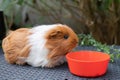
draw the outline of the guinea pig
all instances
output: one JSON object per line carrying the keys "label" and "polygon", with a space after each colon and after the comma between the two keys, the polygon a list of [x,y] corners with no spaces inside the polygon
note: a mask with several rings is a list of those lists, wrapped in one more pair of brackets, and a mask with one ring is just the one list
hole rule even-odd
{"label": "guinea pig", "polygon": [[78,42],[78,38],[74,31],[69,27],[67,25],[59,24],[53,24],[51,25],[41,25],[31,28],[21,28],[14,31],[10,31],[8,35],[4,38],[2,42],[2,46],[4,53],[5,59],[8,63],[13,64],[17,64],[22,65],[27,63],[28,64],[34,67],[46,67],[51,68],[59,65],[65,62],[65,55],[69,52],[74,48],[77,46]]}

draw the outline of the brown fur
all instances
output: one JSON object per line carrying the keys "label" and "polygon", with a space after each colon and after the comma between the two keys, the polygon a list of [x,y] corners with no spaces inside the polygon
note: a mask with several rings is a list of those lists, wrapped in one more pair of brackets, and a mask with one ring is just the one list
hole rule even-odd
{"label": "brown fur", "polygon": [[[47,57],[50,61],[51,60],[52,63],[50,64],[54,64],[57,60],[59,57],[66,55],[66,53],[70,52],[77,44],[78,43],[78,39],[77,35],[73,32],[73,30],[65,25],[61,25],[64,27],[57,27],[47,33],[45,37],[46,37],[47,40],[46,45],[47,48],[50,49],[50,52]],[[64,36],[67,35],[69,36],[68,39],[64,39]]]}
{"label": "brown fur", "polygon": [[[74,33],[74,31],[70,28],[68,26],[65,25],[58,25],[58,26],[62,26],[62,27],[56,27],[54,29],[48,31],[48,32],[47,31],[44,38],[48,41],[46,42],[45,47],[48,49],[49,49],[50,53],[48,53],[48,55],[46,57],[48,59],[49,62],[48,64],[46,64],[47,67],[54,67],[55,65],[60,65],[60,63],[63,63],[63,62],[59,62],[60,60],[63,59],[63,56],[65,56],[68,52],[70,52],[77,44],[78,43],[78,38],[77,35]],[[6,38],[4,38],[2,43],[3,50],[5,54],[4,55],[6,60],[8,63],[14,64],[15,62],[16,64],[20,64],[21,65],[21,64],[25,64],[25,61],[24,61],[26,57],[28,57],[28,55],[30,50],[30,48],[32,46],[28,45],[28,39],[27,36],[29,36],[30,34],[33,34],[29,32],[30,29],[27,29],[27,28],[22,28],[15,31],[10,31],[10,33],[7,36]],[[56,63],[59,62],[59,64]]]}
{"label": "brown fur", "polygon": [[22,59],[23,57],[27,57],[30,49],[29,50],[30,46],[28,45],[27,44],[27,40],[28,42],[27,36],[32,33],[29,32],[29,29],[25,28],[20,28],[22,29],[19,29],[15,31],[11,31],[6,38],[3,39],[2,45],[4,53],[5,58],[8,63],[15,64],[13,63],[20,64],[25,64],[25,63]]}

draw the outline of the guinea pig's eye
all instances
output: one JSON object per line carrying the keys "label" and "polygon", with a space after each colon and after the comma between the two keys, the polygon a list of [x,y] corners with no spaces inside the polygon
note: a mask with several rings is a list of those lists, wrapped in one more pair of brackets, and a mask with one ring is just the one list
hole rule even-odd
{"label": "guinea pig's eye", "polygon": [[68,35],[64,35],[64,39],[68,39],[69,36]]}

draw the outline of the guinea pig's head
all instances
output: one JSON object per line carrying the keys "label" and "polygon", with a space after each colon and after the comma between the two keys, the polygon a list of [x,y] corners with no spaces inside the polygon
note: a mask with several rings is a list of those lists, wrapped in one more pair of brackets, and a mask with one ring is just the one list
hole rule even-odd
{"label": "guinea pig's head", "polygon": [[45,46],[50,50],[50,53],[48,54],[48,58],[52,58],[66,55],[66,54],[72,50],[73,48],[77,46],[78,42],[78,38],[74,31],[69,27],[66,25],[56,25],[56,27],[52,29],[47,32],[45,37],[47,41]]}

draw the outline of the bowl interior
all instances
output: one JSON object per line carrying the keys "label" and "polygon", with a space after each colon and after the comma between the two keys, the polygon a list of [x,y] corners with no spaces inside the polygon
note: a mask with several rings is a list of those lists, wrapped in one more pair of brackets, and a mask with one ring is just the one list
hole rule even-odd
{"label": "bowl interior", "polygon": [[92,51],[79,51],[77,52],[72,52],[67,54],[66,57],[69,59],[82,62],[96,62],[103,61],[111,59],[110,58],[108,54],[102,52]]}

